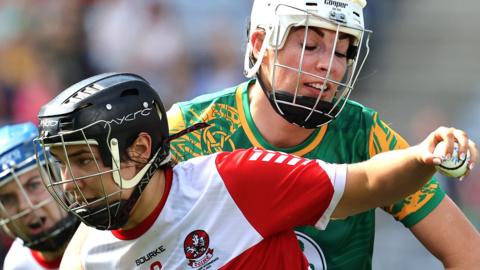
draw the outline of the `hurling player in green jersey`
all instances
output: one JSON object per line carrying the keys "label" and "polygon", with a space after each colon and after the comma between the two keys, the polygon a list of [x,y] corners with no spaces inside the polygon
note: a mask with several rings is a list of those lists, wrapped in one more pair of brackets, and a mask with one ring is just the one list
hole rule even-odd
{"label": "hurling player in green jersey", "polygon": [[[227,151],[255,146],[323,160],[334,163],[351,163],[366,160],[381,152],[408,147],[407,142],[384,122],[376,111],[348,99],[350,93],[368,53],[368,41],[372,32],[364,28],[362,11],[366,4],[365,0],[339,0],[309,1],[287,0],[255,0],[252,9],[245,60],[245,75],[249,80],[237,86],[174,105],[169,112],[170,133],[174,133],[199,122],[206,122],[211,125],[204,129],[195,131],[172,142],[172,151],[178,161],[219,151]],[[383,209],[408,228],[423,245],[448,268],[463,269],[480,269],[480,236],[456,205],[441,189],[437,181],[433,179],[411,196]],[[332,221],[323,232],[310,227],[296,228],[299,241],[313,269],[345,270],[358,269],[371,269],[375,226],[374,209],[345,219]]]}

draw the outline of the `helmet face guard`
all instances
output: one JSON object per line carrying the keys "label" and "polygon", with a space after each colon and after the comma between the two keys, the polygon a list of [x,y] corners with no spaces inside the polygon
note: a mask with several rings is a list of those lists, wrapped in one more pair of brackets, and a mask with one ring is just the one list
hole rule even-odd
{"label": "helmet face guard", "polygon": [[[245,60],[245,73],[247,77],[256,76],[262,88],[275,111],[288,121],[305,128],[316,128],[335,119],[342,110],[351,92],[369,52],[369,39],[372,32],[364,28],[362,8],[366,4],[360,0],[344,1],[309,1],[281,0],[255,0],[252,12],[249,39],[254,31],[260,29],[265,32],[265,37],[257,58],[253,57],[253,45],[248,42]],[[320,28],[332,31],[335,35],[328,61],[328,67],[325,74],[316,74],[305,70],[305,52],[310,28]],[[283,49],[289,34],[296,28],[304,28],[303,44],[295,67],[281,62],[278,57],[279,51]],[[340,80],[332,77],[332,73],[338,40],[346,34],[350,37],[350,44],[346,55],[347,67],[344,75]],[[322,83],[317,86],[318,92],[317,96],[308,96],[300,95],[301,77]],[[260,67],[267,49],[273,51],[273,65],[269,68],[272,72],[268,78],[265,74],[260,74]],[[276,75],[281,72],[294,79],[296,83],[293,89],[281,89],[279,79]],[[336,91],[333,100],[322,100],[322,96],[326,90]],[[363,47],[365,52],[361,53]]]}
{"label": "helmet face guard", "polygon": [[[130,212],[141,193],[157,169],[170,161],[170,156],[162,150],[169,147],[161,147],[149,162],[131,179],[124,179],[120,172],[122,165],[118,140],[113,138],[111,123],[104,121],[98,121],[83,128],[71,131],[61,132],[56,135],[45,138],[41,136],[34,141],[43,148],[36,154],[40,157],[49,154],[52,148],[57,148],[57,152],[61,152],[65,160],[63,166],[68,169],[68,174],[61,177],[44,177],[45,186],[54,199],[67,211],[74,214],[87,225],[103,230],[119,229],[127,222]],[[67,150],[73,146],[81,146],[86,152],[81,155],[84,160],[91,160],[92,164],[86,173],[78,173],[74,170]],[[107,155],[101,153],[99,145],[103,144],[91,138],[89,134],[103,129],[106,136],[103,141],[107,145]],[[88,197],[82,190],[83,182],[88,183],[90,190],[96,190],[95,197]],[[122,196],[125,191],[133,188],[133,194],[129,197]],[[46,165],[47,170],[56,165],[48,161]],[[67,184],[73,185],[73,189],[68,190],[63,187]],[[110,158],[108,163],[102,160],[106,155]],[[115,185],[108,184],[113,179]]]}
{"label": "helmet face guard", "polygon": [[[55,148],[56,154],[62,157],[62,170],[68,170],[67,174],[62,174],[62,178],[46,177],[44,181],[46,188],[63,208],[78,217],[87,225],[103,230],[118,229],[125,225],[132,209],[152,176],[158,168],[169,162],[170,156],[168,138],[168,125],[165,111],[160,99],[156,93],[144,79],[134,74],[109,73],[95,76],[80,82],[63,91],[59,96],[43,107],[39,114],[40,122],[40,135],[34,142],[40,145],[37,157],[48,155]],[[120,173],[122,163],[121,158],[125,159],[127,149],[143,131],[151,136],[153,154],[140,171],[132,179],[124,179]],[[88,168],[79,173],[75,170],[68,150],[72,147],[82,147],[85,157],[91,161]],[[90,191],[94,190],[94,194],[85,194],[83,188],[86,184]],[[47,163],[47,170],[55,164]],[[127,190],[131,190],[130,195],[124,195]],[[67,184],[72,188],[66,189]]]}
{"label": "helmet face guard", "polygon": [[[35,161],[35,150],[32,141],[37,135],[37,128],[31,123],[24,123],[15,125],[2,127],[0,131],[0,161],[2,165],[0,175],[0,224],[5,232],[12,237],[18,237],[23,240],[24,245],[31,249],[41,251],[56,251],[64,247],[75,231],[78,225],[78,219],[66,212],[58,206],[41,184],[41,178],[47,174],[45,167],[46,162],[52,159],[47,155]],[[49,172],[53,175],[58,175],[58,169],[53,166]],[[40,166],[36,166],[37,161]]]}

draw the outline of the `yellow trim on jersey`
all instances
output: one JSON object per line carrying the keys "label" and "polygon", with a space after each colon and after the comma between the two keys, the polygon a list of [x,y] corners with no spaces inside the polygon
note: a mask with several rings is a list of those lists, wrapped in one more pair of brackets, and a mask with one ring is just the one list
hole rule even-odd
{"label": "yellow trim on jersey", "polygon": [[383,208],[388,212],[394,216],[394,218],[401,221],[411,214],[421,210],[429,201],[433,199],[435,195],[435,191],[440,188],[438,182],[434,181],[430,181],[426,184],[419,190],[413,194],[403,199],[401,209],[395,210],[395,206],[393,205]]}
{"label": "yellow trim on jersey", "polygon": [[[252,144],[253,146],[263,148],[258,141],[254,135],[248,124],[243,106],[242,99],[242,89],[241,84],[238,88],[237,86],[235,97],[236,95],[236,101],[237,109],[240,121],[243,128],[249,140]],[[248,84],[246,87],[248,88]]]}
{"label": "yellow trim on jersey", "polygon": [[378,119],[378,113],[375,113],[373,119],[374,123],[370,131],[369,140],[369,157],[372,157],[379,153],[397,149],[403,149],[409,147],[409,145],[403,137],[402,137],[392,129],[384,122]]}
{"label": "yellow trim on jersey", "polygon": [[[264,148],[260,143],[255,136],[248,123],[242,100],[242,88],[240,85],[236,90],[236,101],[239,118],[241,122],[243,128],[249,140],[254,147]],[[323,138],[327,130],[328,125],[324,125],[317,134],[310,144],[303,148],[291,154],[299,156],[303,156],[310,152],[318,146]]]}
{"label": "yellow trim on jersey", "polygon": [[292,154],[299,156],[304,156],[318,146],[323,138],[327,130],[327,126],[329,125],[323,125],[320,129],[320,130],[312,142],[304,148]]}

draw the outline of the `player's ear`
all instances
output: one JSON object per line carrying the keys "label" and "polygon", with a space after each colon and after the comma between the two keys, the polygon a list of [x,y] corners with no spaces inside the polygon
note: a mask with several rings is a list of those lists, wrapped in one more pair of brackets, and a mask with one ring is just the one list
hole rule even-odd
{"label": "player's ear", "polygon": [[265,36],[265,32],[262,30],[255,30],[252,34],[250,41],[252,45],[253,49],[252,53],[255,58],[258,59],[258,55],[260,50],[261,50],[264,40]]}
{"label": "player's ear", "polygon": [[147,133],[143,132],[141,132],[135,140],[127,150],[127,153],[129,157],[129,159],[138,163],[144,164],[148,162],[151,155],[152,149],[152,140],[151,136]]}

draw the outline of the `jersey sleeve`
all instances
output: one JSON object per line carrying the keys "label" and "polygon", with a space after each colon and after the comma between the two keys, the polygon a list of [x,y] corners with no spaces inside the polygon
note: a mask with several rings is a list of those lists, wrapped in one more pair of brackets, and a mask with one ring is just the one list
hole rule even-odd
{"label": "jersey sleeve", "polygon": [[[436,179],[433,177],[430,181],[425,184],[422,188],[413,194],[391,205],[382,208],[397,220],[403,223],[405,227],[410,227],[416,224],[424,218],[437,207],[445,195]],[[392,150],[407,148],[409,145],[404,138],[403,138],[378,117],[378,113],[374,115],[374,123],[369,136],[369,156],[371,157],[379,153]]]}
{"label": "jersey sleeve", "polygon": [[[173,159],[176,163],[186,160],[195,156],[199,156],[201,152],[197,151],[198,147],[198,143],[190,139],[189,135],[185,135],[170,141],[170,151],[172,154]],[[177,133],[187,128],[187,126],[184,115],[180,106],[177,102],[167,111],[167,115],[170,135]]]}
{"label": "jersey sleeve", "polygon": [[335,165],[277,152],[262,150],[256,148],[247,150],[239,150],[229,153],[222,153],[217,156],[216,163],[217,169],[234,201],[244,215],[262,236],[272,235],[281,231],[288,230],[300,225],[314,225],[321,229],[325,228],[331,215],[342,195],[345,187],[346,165]]}

